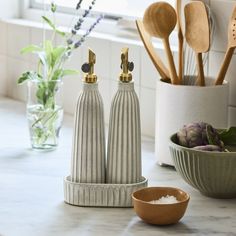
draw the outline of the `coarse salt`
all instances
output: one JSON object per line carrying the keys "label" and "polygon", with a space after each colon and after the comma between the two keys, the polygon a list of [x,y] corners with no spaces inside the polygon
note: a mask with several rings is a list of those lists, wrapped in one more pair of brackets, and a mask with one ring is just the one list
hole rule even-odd
{"label": "coarse salt", "polygon": [[160,199],[149,201],[149,203],[154,204],[172,204],[180,202],[176,199],[176,198],[175,196],[165,195],[167,196],[162,196]]}

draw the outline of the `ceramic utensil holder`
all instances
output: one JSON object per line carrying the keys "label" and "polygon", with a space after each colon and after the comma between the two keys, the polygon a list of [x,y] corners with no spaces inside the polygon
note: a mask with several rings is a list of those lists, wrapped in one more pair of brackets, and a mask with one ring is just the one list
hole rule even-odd
{"label": "ceramic utensil holder", "polygon": [[122,82],[119,82],[118,90],[116,94],[113,99],[111,107],[110,115],[108,140],[107,163],[107,182],[117,184],[129,184],[136,183],[140,182],[142,177],[141,170],[141,142],[140,119],[139,101],[134,89],[134,85],[133,82],[126,83]]}
{"label": "ceramic utensil holder", "polygon": [[156,102],[156,121],[155,144],[155,151],[158,163],[161,164],[174,165],[169,150],[169,139],[172,134],[177,132],[184,125],[192,122],[203,121],[211,124],[217,128],[226,128],[228,119],[228,101],[229,87],[227,81],[222,85],[214,86],[215,79],[209,78],[205,78],[206,86],[204,87],[194,86],[195,81],[195,77],[189,78],[184,80],[184,85],[173,85],[161,81],[157,81]]}
{"label": "ceramic utensil holder", "polygon": [[83,83],[83,90],[78,99],[75,115],[74,133],[73,142],[72,158],[71,169],[71,181],[79,183],[105,183],[105,135],[104,118],[103,105],[102,98],[98,90],[98,83]]}

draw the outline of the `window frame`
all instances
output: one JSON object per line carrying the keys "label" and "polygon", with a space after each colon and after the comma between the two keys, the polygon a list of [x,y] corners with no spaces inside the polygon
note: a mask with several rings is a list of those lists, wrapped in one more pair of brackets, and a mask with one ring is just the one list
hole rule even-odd
{"label": "window frame", "polygon": [[[111,14],[105,13],[105,14],[101,12],[92,10],[91,14],[90,12],[90,17],[96,17],[101,14],[103,14],[105,19],[118,20],[123,18],[128,19],[135,18],[133,17],[132,17],[120,14]],[[74,15],[79,14],[77,13],[82,14],[84,10],[82,9],[77,10],[72,8],[60,6],[57,6],[58,12],[59,13]],[[37,1],[35,0],[28,0],[29,2],[29,7],[33,9],[43,10],[44,8],[42,3],[35,2]],[[50,4],[45,4],[47,5],[46,8],[48,10],[50,6],[48,5]]]}
{"label": "window frame", "polygon": [[[134,20],[138,18],[129,18],[117,17],[106,15],[104,19],[96,26],[95,32],[107,35],[106,38],[110,38],[113,40],[117,37],[124,40],[128,40],[135,41],[139,42],[138,45],[142,45],[137,28]],[[41,17],[44,14],[42,4],[41,5],[35,2],[35,0],[23,0],[23,4],[21,6],[21,18],[31,21],[38,22],[42,22]],[[73,9],[66,10],[61,7],[58,9],[62,8],[62,12],[57,10],[57,25],[63,26],[69,28],[68,24],[74,16]],[[93,13],[91,17],[87,17],[83,24],[83,28],[87,29],[94,22],[94,18],[98,16]],[[175,30],[173,33],[173,38],[171,41],[173,47],[177,46],[177,36]],[[160,40],[156,39],[152,40],[160,45]],[[74,13],[76,12],[78,15],[78,11],[74,10]],[[31,4],[34,2],[36,4]]]}

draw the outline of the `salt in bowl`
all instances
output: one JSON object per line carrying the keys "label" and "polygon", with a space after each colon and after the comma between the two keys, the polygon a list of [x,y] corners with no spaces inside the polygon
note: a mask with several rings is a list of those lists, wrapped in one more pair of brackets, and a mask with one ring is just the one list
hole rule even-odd
{"label": "salt in bowl", "polygon": [[[181,190],[176,188],[168,187],[148,187],[137,191],[132,194],[133,203],[134,205],[134,209],[138,216],[147,223],[158,225],[165,225],[174,224],[178,222],[183,216],[187,208],[188,203],[190,198],[188,194]],[[168,196],[172,196],[169,199],[175,197],[177,201],[175,203],[171,201],[167,203],[157,203],[162,201],[163,197],[168,198]],[[155,201],[159,199],[159,201]]]}

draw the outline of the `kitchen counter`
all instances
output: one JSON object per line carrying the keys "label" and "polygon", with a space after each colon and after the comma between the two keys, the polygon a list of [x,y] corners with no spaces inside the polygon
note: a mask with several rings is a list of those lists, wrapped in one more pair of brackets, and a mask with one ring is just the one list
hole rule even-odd
{"label": "kitchen counter", "polygon": [[60,144],[57,150],[48,152],[34,151],[30,149],[27,123],[26,121],[24,104],[5,98],[0,98],[0,236],[15,236],[80,235],[101,235],[105,236],[116,235],[205,235],[236,235],[236,199],[226,200],[213,199],[203,196],[196,190],[185,183],[172,167],[161,167],[156,164],[154,153],[154,140],[143,139],[143,175],[149,179],[149,186],[171,186],[180,188],[189,193],[191,198],[185,215],[179,223],[175,225],[162,227],[154,226],[146,224],[138,218],[132,208],[107,208],[77,207],[66,204],[63,200],[63,177],[69,174],[72,137],[72,130],[73,118],[66,115],[60,139]]}

